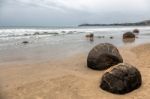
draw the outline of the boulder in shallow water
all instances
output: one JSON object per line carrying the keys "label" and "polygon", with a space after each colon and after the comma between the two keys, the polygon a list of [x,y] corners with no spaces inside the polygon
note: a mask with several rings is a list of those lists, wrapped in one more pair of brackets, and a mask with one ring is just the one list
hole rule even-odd
{"label": "boulder in shallow water", "polygon": [[85,36],[88,38],[93,38],[94,36],[94,34],[92,33],[88,34]]}
{"label": "boulder in shallow water", "polygon": [[138,33],[141,32],[137,29],[134,29],[133,32],[134,33]]}
{"label": "boulder in shallow water", "polygon": [[134,34],[131,32],[127,32],[123,34],[123,39],[126,39],[135,38],[135,34]]}
{"label": "boulder in shallow water", "polygon": [[142,83],[142,80],[140,72],[137,70],[139,69],[137,69],[131,65],[126,63],[122,63],[120,64],[119,64],[115,66],[114,66],[106,71],[103,76],[101,80],[100,87],[101,88],[106,91],[113,93],[120,94],[124,94],[132,91],[140,87]]}
{"label": "boulder in shallow water", "polygon": [[99,70],[107,69],[108,68],[119,63],[122,63],[123,61],[122,57],[119,52],[117,48],[113,45],[108,43],[102,43],[98,45],[93,48],[89,53],[87,60],[87,66],[92,69]]}

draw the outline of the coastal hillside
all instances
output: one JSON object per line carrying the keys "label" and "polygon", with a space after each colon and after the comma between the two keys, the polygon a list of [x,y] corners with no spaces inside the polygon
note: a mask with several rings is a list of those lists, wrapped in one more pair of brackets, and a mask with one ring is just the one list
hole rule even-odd
{"label": "coastal hillside", "polygon": [[81,24],[78,26],[150,26],[150,20],[146,20],[144,21],[133,23],[120,23],[106,24]]}

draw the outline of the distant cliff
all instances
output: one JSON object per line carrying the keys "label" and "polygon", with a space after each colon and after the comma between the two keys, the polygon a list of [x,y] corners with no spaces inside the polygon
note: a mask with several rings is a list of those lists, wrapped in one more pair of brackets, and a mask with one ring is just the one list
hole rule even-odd
{"label": "distant cliff", "polygon": [[121,23],[107,24],[82,24],[78,26],[150,26],[150,20],[145,20],[147,21],[143,21],[134,23]]}

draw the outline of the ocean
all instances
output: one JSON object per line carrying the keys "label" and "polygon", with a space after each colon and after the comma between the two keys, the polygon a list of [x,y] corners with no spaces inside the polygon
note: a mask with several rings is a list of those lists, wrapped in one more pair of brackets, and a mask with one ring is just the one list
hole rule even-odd
{"label": "ocean", "polygon": [[[65,57],[71,54],[78,53],[82,51],[87,52],[94,46],[100,43],[111,43],[117,46],[118,47],[120,47],[124,45],[130,45],[130,44],[134,45],[139,44],[146,43],[150,42],[150,27],[140,26],[142,27],[126,27],[128,26],[123,27],[123,26],[112,27],[108,26],[110,27],[0,27],[0,55],[3,57],[0,57],[0,62],[6,62],[25,61],[23,60],[29,61],[33,61],[48,60],[60,57]],[[140,33],[136,36],[138,37],[133,41],[127,42],[122,40],[122,34],[129,31],[133,31],[133,29],[140,29]],[[95,37],[93,41],[88,40],[85,36],[85,35],[91,33],[93,33]],[[21,42],[26,41],[30,42],[28,44],[24,44]]]}

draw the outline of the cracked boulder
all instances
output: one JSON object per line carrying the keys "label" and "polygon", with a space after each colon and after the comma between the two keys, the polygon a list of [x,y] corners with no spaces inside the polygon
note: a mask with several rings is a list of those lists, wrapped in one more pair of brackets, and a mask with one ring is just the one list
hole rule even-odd
{"label": "cracked boulder", "polygon": [[140,72],[137,70],[139,69],[137,69],[131,65],[126,63],[122,63],[120,64],[119,64],[115,66],[114,66],[106,71],[103,76],[101,80],[100,87],[101,88],[106,91],[113,93],[120,94],[124,94],[132,91],[140,87],[142,83],[142,80]]}
{"label": "cracked boulder", "polygon": [[119,52],[117,48],[113,45],[108,43],[102,43],[96,46],[89,52],[87,60],[87,66],[92,69],[99,70],[103,70],[108,68],[119,63],[122,63],[123,61],[122,57]]}

